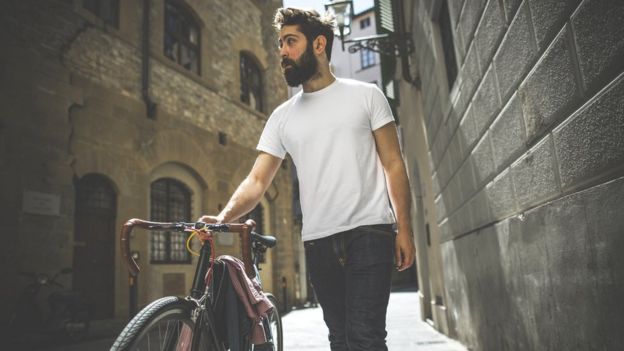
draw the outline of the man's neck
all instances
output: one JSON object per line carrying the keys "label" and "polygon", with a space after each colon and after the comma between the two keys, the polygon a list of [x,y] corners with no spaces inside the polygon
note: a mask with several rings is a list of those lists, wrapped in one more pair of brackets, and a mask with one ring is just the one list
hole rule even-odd
{"label": "man's neck", "polygon": [[304,93],[314,92],[322,89],[328,86],[333,83],[336,79],[329,69],[329,67],[320,67],[318,72],[314,76],[304,83],[302,84]]}

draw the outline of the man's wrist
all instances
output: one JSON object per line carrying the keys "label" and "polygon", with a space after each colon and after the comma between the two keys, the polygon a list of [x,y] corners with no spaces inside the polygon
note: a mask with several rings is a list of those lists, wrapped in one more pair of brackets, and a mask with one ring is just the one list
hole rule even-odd
{"label": "man's wrist", "polygon": [[400,227],[399,227],[397,231],[397,235],[400,236],[406,236],[411,237],[411,233],[412,233],[410,228],[404,229]]}

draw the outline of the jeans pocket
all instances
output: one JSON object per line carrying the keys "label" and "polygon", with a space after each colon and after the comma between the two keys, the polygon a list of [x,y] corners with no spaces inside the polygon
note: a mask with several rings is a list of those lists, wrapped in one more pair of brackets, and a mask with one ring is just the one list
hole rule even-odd
{"label": "jeans pocket", "polygon": [[362,265],[371,265],[383,263],[388,263],[392,264],[394,261],[395,236],[393,231],[381,230],[373,228],[366,228],[363,230],[358,230],[352,237],[349,244],[348,255],[350,262]]}

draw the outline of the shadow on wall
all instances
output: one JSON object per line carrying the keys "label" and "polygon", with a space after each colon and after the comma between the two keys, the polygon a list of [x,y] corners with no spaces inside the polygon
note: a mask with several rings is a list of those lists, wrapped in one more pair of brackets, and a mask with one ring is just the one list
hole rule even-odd
{"label": "shadow on wall", "polygon": [[[442,252],[446,270],[450,318],[460,339],[476,349],[489,350],[562,350],[617,349],[624,341],[624,337],[616,329],[624,323],[624,309],[620,300],[624,293],[624,256],[620,255],[624,247],[624,219],[617,211],[623,207],[624,191],[624,177],[608,183],[568,196],[534,209],[521,216],[509,218],[442,245]],[[461,334],[471,330],[474,334]]]}

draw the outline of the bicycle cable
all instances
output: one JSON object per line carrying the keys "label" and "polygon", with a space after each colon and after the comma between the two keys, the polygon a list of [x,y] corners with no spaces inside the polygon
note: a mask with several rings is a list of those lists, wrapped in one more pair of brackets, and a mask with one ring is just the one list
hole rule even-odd
{"label": "bicycle cable", "polygon": [[[193,237],[197,236],[200,241],[204,244],[208,241],[211,249],[210,262],[214,264],[215,258],[215,251],[214,238],[212,234],[205,229],[191,229],[186,229],[187,232],[191,232],[191,235],[187,238],[186,245],[187,250],[193,255],[200,256],[198,252],[191,250],[190,243]],[[212,279],[213,265],[211,264],[209,268],[205,278],[206,282],[208,282]]]}

